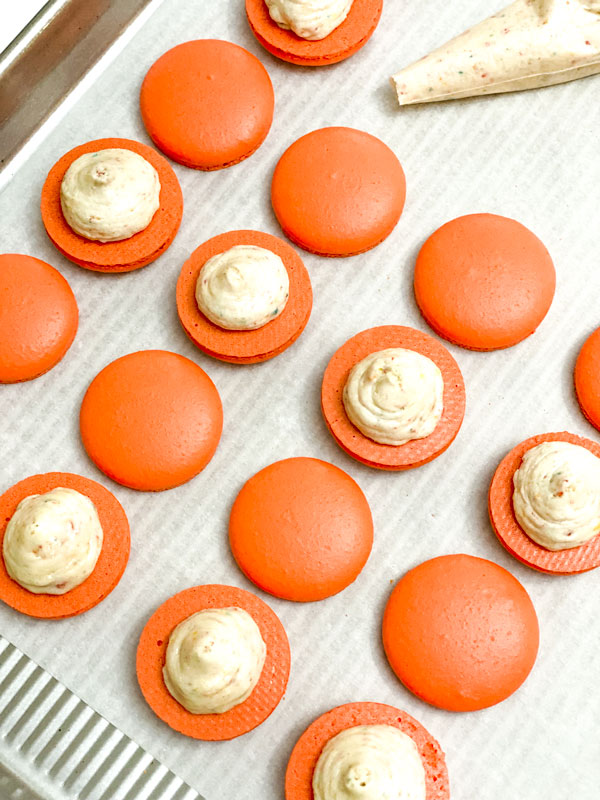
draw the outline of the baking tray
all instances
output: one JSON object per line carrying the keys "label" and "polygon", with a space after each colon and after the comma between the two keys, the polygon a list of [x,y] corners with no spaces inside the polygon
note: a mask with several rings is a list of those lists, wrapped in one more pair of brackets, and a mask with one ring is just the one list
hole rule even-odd
{"label": "baking tray", "polygon": [[15,39],[0,55],[0,176],[20,150],[87,73],[148,4],[148,0],[49,0]]}
{"label": "baking tray", "polygon": [[[447,753],[453,800],[516,798],[527,800],[596,800],[600,783],[599,699],[596,686],[600,659],[600,619],[597,613],[598,572],[567,578],[542,576],[517,563],[497,544],[486,515],[486,489],[499,459],[518,442],[540,432],[565,429],[597,440],[597,433],[580,414],[572,388],[573,362],[584,339],[599,323],[598,284],[600,77],[542,91],[398,110],[387,76],[499,7],[496,0],[409,3],[387,0],[379,28],[367,46],[345,63],[313,70],[280,63],[260,48],[246,25],[242,0],[164,0],[122,49],[103,63],[103,68],[48,129],[0,195],[2,249],[36,255],[57,266],[73,286],[81,312],[78,336],[63,362],[46,375],[27,384],[0,387],[2,487],[37,471],[76,471],[108,485],[126,508],[132,527],[132,557],[121,583],[101,605],[80,617],[55,623],[30,620],[0,607],[0,629],[4,636],[209,800],[281,800],[286,761],[297,737],[316,716],[339,703],[370,699],[403,708],[429,728]],[[323,458],[347,470],[363,488],[373,509],[376,544],[360,579],[341,594],[317,604],[292,604],[262,595],[281,617],[291,641],[292,669],[287,695],[271,717],[255,731],[229,743],[200,743],[177,735],[153,716],[138,692],[134,667],[136,642],[147,618],[169,595],[198,583],[225,582],[259,592],[238,571],[227,546],[227,523],[230,506],[244,481],[264,465],[295,454]],[[557,266],[557,295],[549,314],[534,336],[510,350],[481,354],[449,346],[465,375],[468,411],[458,439],[445,454],[423,468],[400,474],[376,472],[353,461],[334,444],[321,418],[318,393],[324,368],[336,348],[357,331],[380,324],[404,324],[427,330],[412,297],[412,271],[418,247],[437,226],[460,214],[481,211],[505,214],[528,225],[547,245]],[[240,43],[261,58],[273,79],[276,98],[275,122],[265,144],[248,160],[227,170],[205,174],[174,165],[185,197],[184,223],[172,247],[153,266],[117,277],[89,273],[65,261],[48,242],[39,218],[39,193],[48,169],[65,151],[86,140],[117,135],[148,141],[138,113],[138,90],[146,70],[162,52],[181,41],[206,36]],[[331,124],[355,126],[379,136],[395,150],[408,174],[406,211],[393,235],[373,251],[351,259],[331,260],[304,254],[316,300],[310,322],[295,346],[268,363],[247,367],[226,365],[203,356],[187,339],[177,321],[174,294],[179,268],[197,245],[215,234],[239,227],[281,234],[269,204],[269,181],[278,157],[295,138],[312,129]],[[389,669],[380,642],[381,615],[392,585],[405,571],[425,559],[454,551],[491,558],[515,574],[531,594],[540,619],[542,647],[532,675],[515,695],[496,707],[463,716],[428,707],[403,688]],[[187,485],[155,496],[114,485],[89,462],[78,437],[77,414],[87,384],[107,362],[132,350],[157,347],[178,351],[200,364],[215,381],[224,403],[225,429],[216,456],[204,472]]]}
{"label": "baking tray", "polygon": [[0,635],[0,797],[4,800],[68,800],[73,797],[85,800],[202,800],[200,795],[81,700],[55,678]]}

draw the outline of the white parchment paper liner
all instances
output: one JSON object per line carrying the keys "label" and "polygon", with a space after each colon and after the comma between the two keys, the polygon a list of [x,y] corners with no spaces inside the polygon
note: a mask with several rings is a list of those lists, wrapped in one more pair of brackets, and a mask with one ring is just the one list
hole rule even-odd
{"label": "white parchment paper liner", "polygon": [[[107,484],[124,505],[132,526],[132,557],[120,585],[105,601],[87,614],[59,623],[32,621],[0,605],[0,630],[211,800],[282,800],[284,768],[296,738],[315,717],[336,704],[372,699],[398,706],[418,718],[441,743],[447,753],[453,800],[516,798],[530,800],[597,800],[600,770],[598,670],[600,663],[599,571],[570,578],[549,578],[520,565],[498,543],[487,520],[486,490],[499,459],[518,442],[540,432],[565,429],[597,440],[598,434],[581,415],[572,390],[573,361],[585,337],[600,324],[600,245],[598,241],[600,78],[549,89],[444,105],[407,108],[401,116],[387,80],[402,59],[409,62],[497,9],[497,0],[427,0],[421,3],[386,0],[382,20],[370,43],[348,61],[326,68],[299,68],[270,57],[257,43],[246,24],[242,0],[167,0],[0,194],[0,240],[4,251],[29,253],[51,262],[69,279],[82,312],[78,336],[63,362],[45,376],[26,384],[0,387],[1,489],[32,473],[56,470],[79,472]],[[140,632],[152,611],[173,593],[198,583],[223,582],[254,590],[235,565],[226,542],[229,509],[244,480],[270,462],[293,455],[319,456],[347,470],[362,486],[374,511],[375,541],[371,558],[355,585],[320,604],[298,605],[261,595],[280,615],[292,644],[292,669],[287,695],[272,716],[254,732],[229,743],[199,743],[178,735],[157,719],[140,696],[135,677],[135,650]],[[485,354],[449,347],[461,366],[467,385],[467,414],[455,444],[440,458],[418,470],[391,474],[368,469],[346,456],[328,434],[319,409],[320,378],[330,357],[343,342],[360,330],[382,324],[411,325],[428,332],[413,299],[412,274],[417,250],[436,227],[461,214],[484,211],[512,216],[531,228],[547,245],[557,265],[557,295],[548,316],[534,335],[512,349]],[[138,90],[147,68],[168,48],[189,38],[226,38],[248,48],[264,62],[273,80],[277,102],[273,127],[263,146],[249,160],[224,171],[202,173],[174,164],[186,198],[183,224],[171,248],[156,262],[140,271],[116,276],[92,274],[64,260],[47,240],[39,216],[39,194],[48,170],[63,153],[79,143],[104,136],[133,137],[150,144],[139,118]],[[269,203],[269,180],[279,156],[298,136],[323,125],[351,125],[381,137],[402,160],[408,183],[407,207],[393,235],[369,253],[349,259],[329,259],[303,254],[316,293],[313,314],[304,334],[287,352],[265,364],[247,367],[227,365],[204,356],[189,342],[177,320],[174,289],[182,263],[201,242],[226,230],[250,227],[281,235]],[[487,557],[510,569],[529,590],[541,621],[541,650],[531,677],[513,697],[492,709],[467,715],[450,714],[425,705],[400,685],[386,663],[380,640],[381,615],[392,585],[407,569],[428,558],[455,551]],[[127,352],[151,347],[174,349],[198,362],[214,379],[224,402],[225,432],[213,461],[199,477],[184,486],[156,495],[137,493],[114,484],[94,468],[81,447],[76,417],[87,384],[107,362]]]}

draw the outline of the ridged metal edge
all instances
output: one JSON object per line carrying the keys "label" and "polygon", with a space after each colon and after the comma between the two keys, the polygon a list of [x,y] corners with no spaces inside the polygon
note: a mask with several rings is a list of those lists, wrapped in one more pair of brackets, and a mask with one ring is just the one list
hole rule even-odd
{"label": "ridged metal edge", "polygon": [[4,800],[106,800],[204,800],[199,794],[165,766],[85,703],[49,673],[0,635],[0,797]]}

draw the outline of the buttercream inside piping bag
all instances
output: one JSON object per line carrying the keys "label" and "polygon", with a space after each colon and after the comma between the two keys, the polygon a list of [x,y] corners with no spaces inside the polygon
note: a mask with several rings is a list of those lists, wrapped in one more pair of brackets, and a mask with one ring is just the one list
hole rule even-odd
{"label": "buttercream inside piping bag", "polygon": [[516,0],[511,5],[468,30],[428,55],[392,76],[391,81],[401,105],[415,104],[536,88],[562,83],[600,73],[600,0]]}

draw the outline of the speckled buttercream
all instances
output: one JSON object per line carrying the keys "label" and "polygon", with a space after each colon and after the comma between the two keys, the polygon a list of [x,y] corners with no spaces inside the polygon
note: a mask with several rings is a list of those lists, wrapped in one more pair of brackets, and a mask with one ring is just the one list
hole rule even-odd
{"label": "speckled buttercream", "polygon": [[401,105],[465,98],[472,96],[530,89],[566,82],[600,72],[600,2],[596,0],[517,0],[506,8],[473,27],[425,57],[395,74],[391,79]]}

